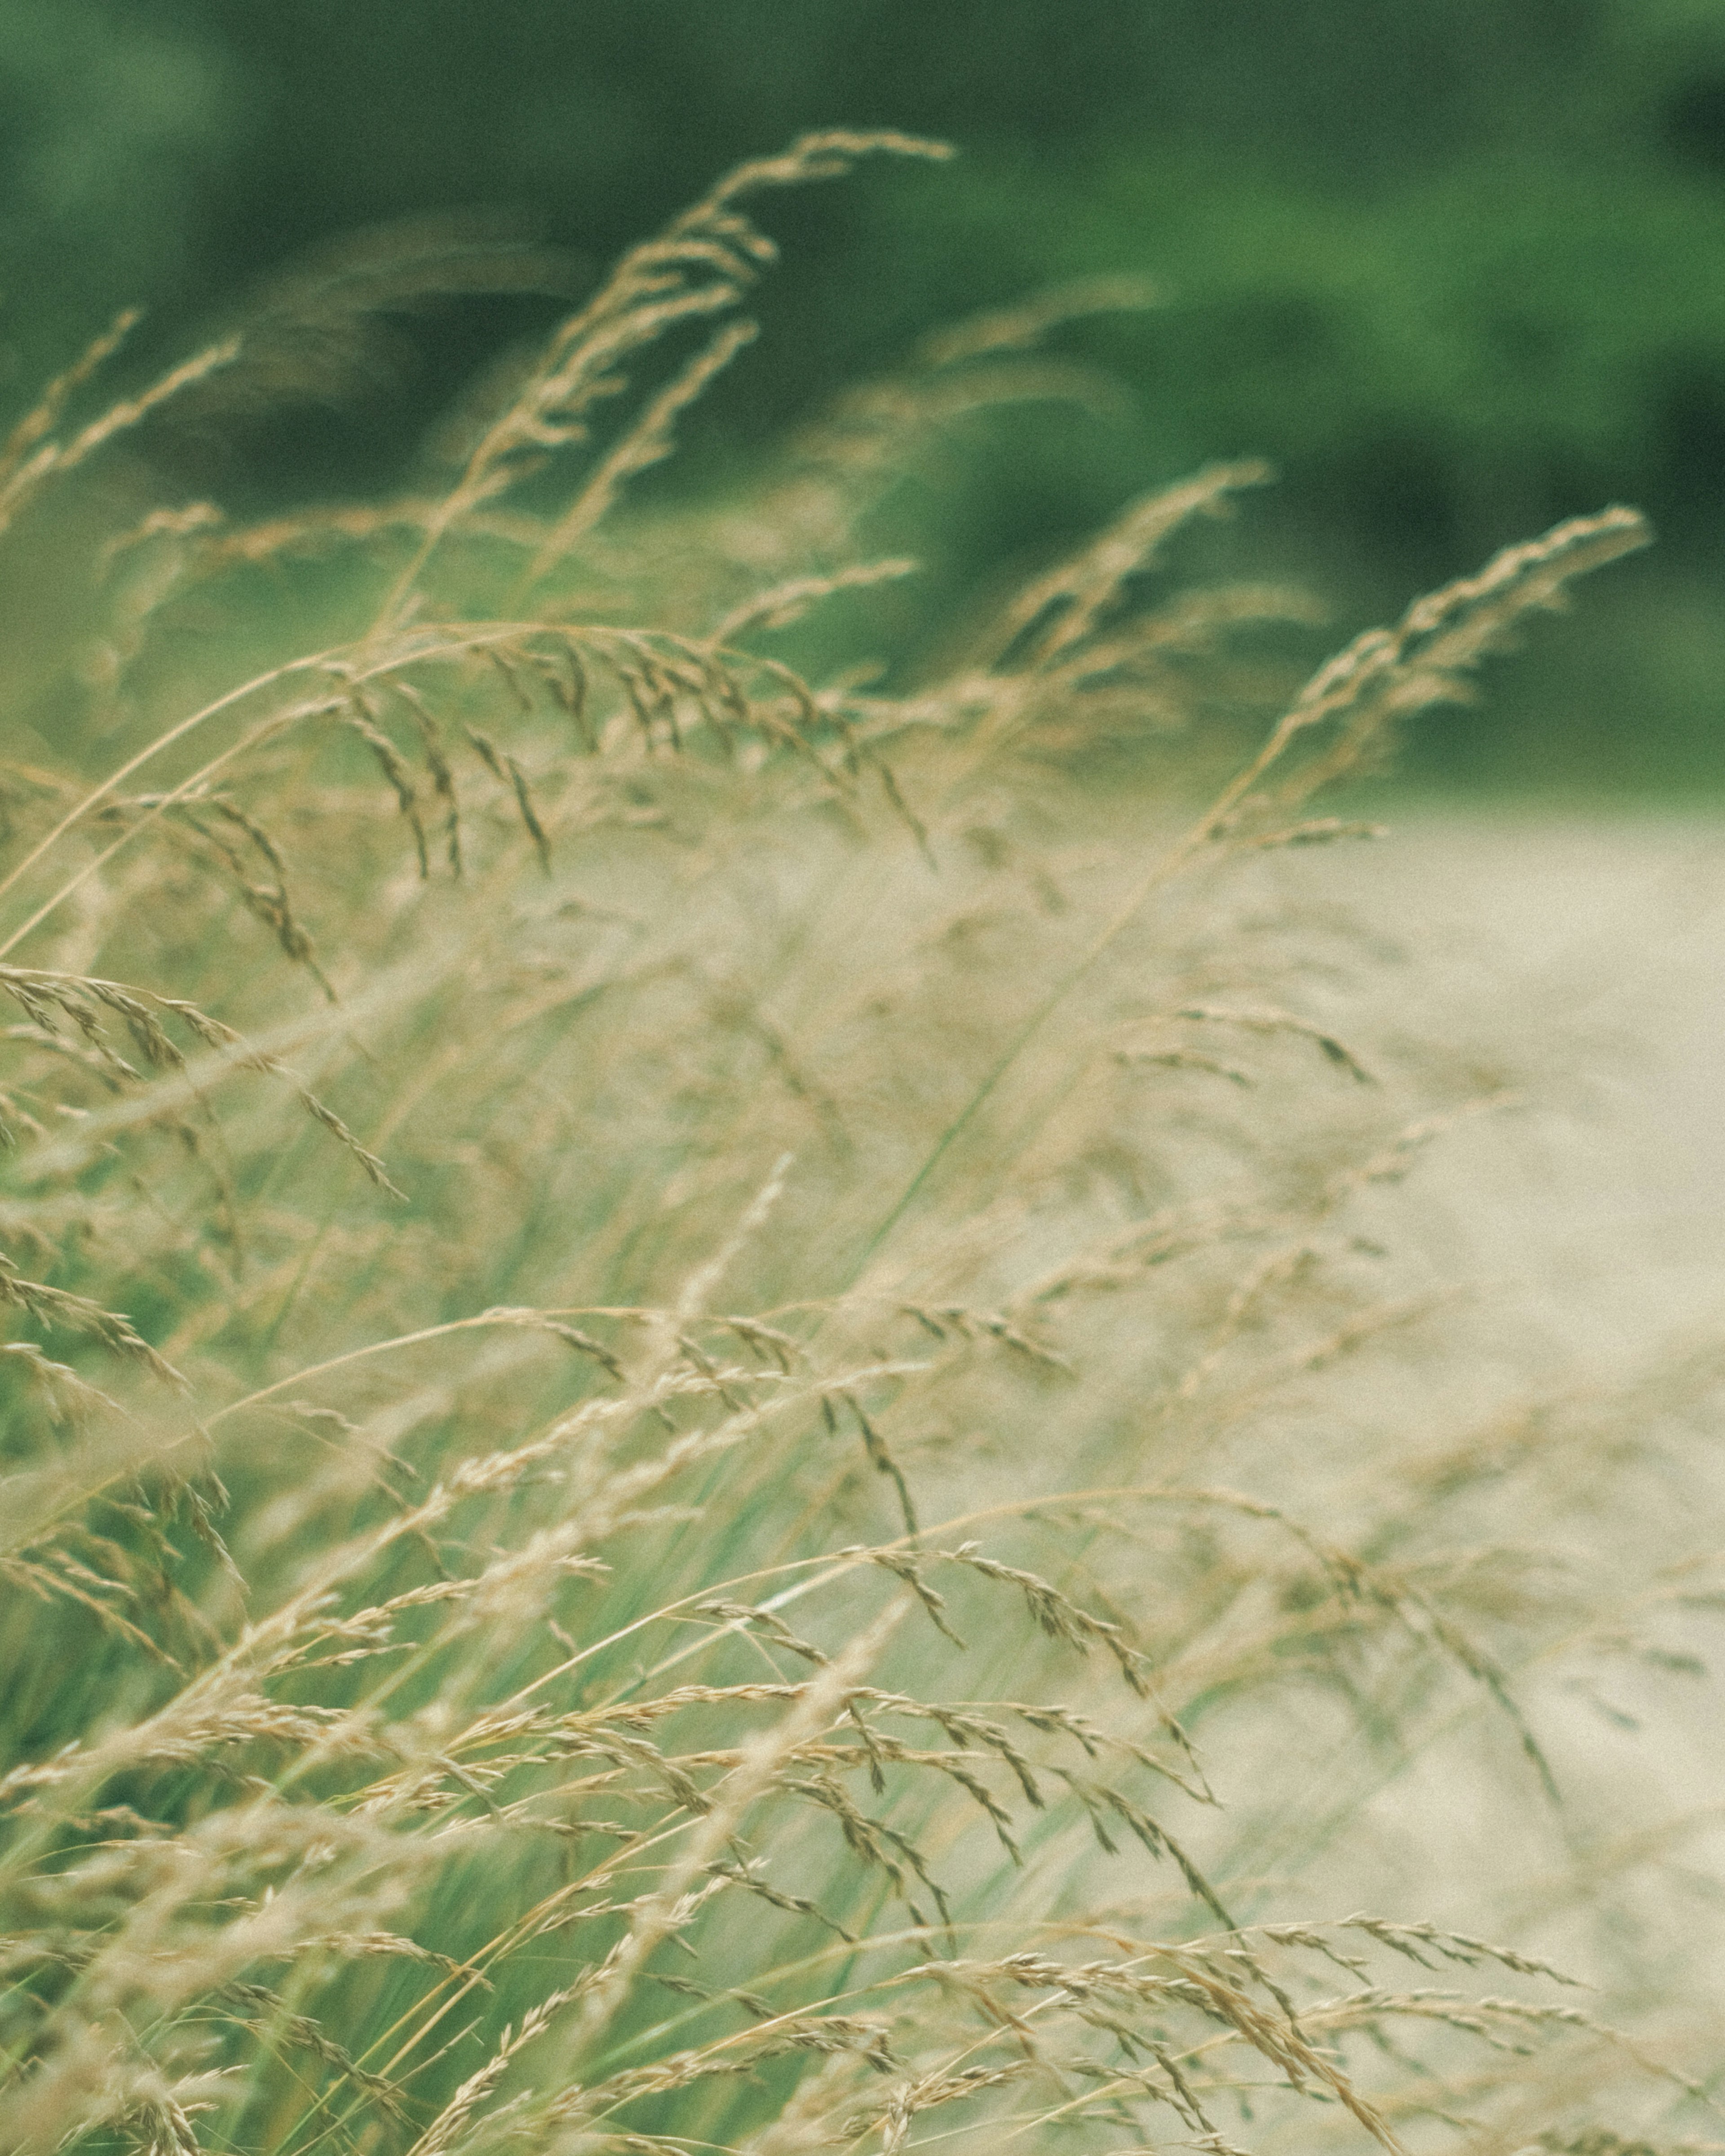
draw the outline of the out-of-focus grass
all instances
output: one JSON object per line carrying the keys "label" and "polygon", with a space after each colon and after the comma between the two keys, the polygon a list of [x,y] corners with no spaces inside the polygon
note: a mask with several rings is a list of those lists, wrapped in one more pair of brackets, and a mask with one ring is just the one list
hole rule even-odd
{"label": "out-of-focus grass", "polygon": [[[1420,1212],[1423,1158],[1514,1113],[1524,1048],[1423,1036],[1417,948],[1326,899],[1328,853],[1371,836],[1313,797],[1371,763],[1414,711],[1457,695],[1513,625],[1645,536],[1630,511],[1573,521],[1440,591],[1322,668],[1206,807],[1180,776],[1110,805],[1070,775],[1098,738],[1230,722],[1266,689],[1252,625],[1304,617],[1298,593],[1151,582],[1173,536],[1264,476],[1217,469],[1143,502],[1011,593],[912,680],[833,668],[796,622],[825,604],[886,624],[902,561],[858,555],[855,536],[951,413],[1082,388],[1024,351],[1087,290],[975,326],[847,403],[743,497],[680,517],[603,516],[738,336],[652,372],[678,324],[729,323],[768,257],[755,198],[916,142],[831,135],[743,170],[637,253],[475,422],[454,480],[409,501],[243,528],[178,504],[112,536],[106,639],[77,650],[66,734],[8,766],[4,870],[6,1419],[3,2133],[10,2149],[336,2151],[900,2148],[941,2136],[1302,2146],[1313,2136],[1569,2148],[1707,2137],[1706,1944],[1666,1922],[1663,1820],[1626,1837],[1568,1690],[1601,1663],[1676,1677],[1718,1591],[1702,1458],[1717,1358],[1700,1350],[1613,1395],[1529,1399],[1512,1321],[1465,1311]],[[80,424],[49,409],[13,456],[14,548]],[[1686,1475],[1690,1520],[1671,1547],[1669,1478]],[[1382,978],[1380,1016],[1358,1029],[1360,977]]]}

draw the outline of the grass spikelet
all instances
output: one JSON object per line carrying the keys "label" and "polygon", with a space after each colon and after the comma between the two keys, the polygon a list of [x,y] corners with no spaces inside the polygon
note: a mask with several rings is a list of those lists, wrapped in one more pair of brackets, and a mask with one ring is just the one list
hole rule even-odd
{"label": "grass spikelet", "polygon": [[141,318],[139,309],[122,308],[107,330],[95,338],[80,357],[46,387],[35,405],[14,425],[0,452],[0,490],[8,486],[18,469],[57,424],[70,398],[95,376],[121,347]]}
{"label": "grass spikelet", "polygon": [[744,635],[760,631],[784,629],[794,624],[822,601],[841,592],[867,588],[916,573],[919,565],[910,558],[896,557],[874,562],[850,565],[829,575],[795,578],[746,599],[721,618],[711,634],[710,644],[716,652]]}
{"label": "grass spikelet", "polygon": [[[779,156],[747,161],[721,178],[707,196],[672,220],[659,236],[628,253],[590,300],[561,326],[508,408],[489,425],[474,449],[454,490],[429,521],[419,547],[391,593],[382,619],[393,622],[444,537],[510,488],[521,470],[587,438],[594,405],[619,388],[617,370],[679,323],[723,312],[737,303],[777,251],[738,206],[762,190],[841,177],[861,157],[879,154],[935,159],[951,154],[944,146],[887,131],[863,133],[837,130],[804,134]],[[577,499],[575,531],[588,528],[629,471],[661,454],[671,421],[744,341],[740,327],[721,336],[649,410],[649,416],[593,483],[598,490]],[[567,543],[553,526],[533,567],[541,574]]]}
{"label": "grass spikelet", "polygon": [[[1463,578],[1414,603],[1394,629],[1367,631],[1317,672],[1274,728],[1256,757],[1224,791],[1194,835],[1200,842],[1252,831],[1250,817],[1285,811],[1385,751],[1395,723],[1430,704],[1468,700],[1470,676],[1486,655],[1505,647],[1525,614],[1562,608],[1572,581],[1651,543],[1651,529],[1639,511],[1615,506],[1594,516],[1567,519],[1538,539],[1503,549],[1476,576]],[[1302,736],[1321,727],[1335,730],[1332,745],[1283,781],[1274,800],[1255,803],[1255,792]]]}
{"label": "grass spikelet", "polygon": [[1067,322],[1101,313],[1141,311],[1160,305],[1162,296],[1153,280],[1130,274],[1113,274],[1070,280],[1004,307],[978,315],[924,338],[918,354],[925,365],[937,368],[967,362],[986,355],[1034,349],[1052,329]]}
{"label": "grass spikelet", "polygon": [[233,364],[242,348],[237,337],[218,341],[173,367],[136,397],[122,399],[66,438],[55,439],[53,433],[67,403],[117,350],[139,316],[129,309],[47,390],[37,405],[15,427],[0,458],[0,534],[5,531],[47,483],[75,470],[118,435],[136,427],[164,405]]}
{"label": "grass spikelet", "polygon": [[1127,580],[1145,570],[1176,529],[1194,516],[1224,514],[1233,493],[1268,482],[1273,474],[1260,461],[1209,467],[1180,485],[1158,491],[1130,506],[1107,531],[1070,560],[1029,586],[1005,611],[998,626],[992,662],[996,667],[1051,670],[1069,660],[1120,601]]}
{"label": "grass spikelet", "polygon": [[131,1320],[121,1313],[107,1311],[87,1297],[24,1278],[11,1259],[0,1254],[0,1301],[23,1312],[34,1322],[49,1328],[69,1330],[93,1338],[116,1355],[137,1362],[163,1383],[183,1388],[186,1379],[138,1334]]}
{"label": "grass spikelet", "polygon": [[1371,1075],[1343,1041],[1322,1029],[1287,1012],[1264,1007],[1229,1009],[1203,1005],[1188,1005],[1175,1014],[1179,1019],[1209,1024],[1234,1025],[1256,1033],[1291,1032],[1312,1040],[1327,1060],[1363,1085],[1373,1082]]}
{"label": "grass spikelet", "polygon": [[1035,1624],[1044,1634],[1086,1652],[1092,1644],[1101,1644],[1115,1660],[1129,1686],[1142,1697],[1148,1694],[1147,1666],[1144,1658],[1127,1640],[1118,1622],[1096,1618],[1045,1579],[1030,1572],[984,1556],[974,1543],[965,1543],[942,1553],[947,1560],[1018,1589]]}
{"label": "grass spikelet", "polygon": [[537,583],[606,515],[629,478],[670,456],[675,446],[674,424],[679,413],[701,395],[711,382],[758,333],[754,323],[740,320],[722,325],[706,345],[648,405],[624,437],[609,450],[547,538],[528,568],[529,583]]}

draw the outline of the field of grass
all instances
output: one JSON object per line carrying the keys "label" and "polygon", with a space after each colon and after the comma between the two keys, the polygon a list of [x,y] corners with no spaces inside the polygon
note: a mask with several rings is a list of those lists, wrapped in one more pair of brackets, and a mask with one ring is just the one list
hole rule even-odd
{"label": "field of grass", "polygon": [[[886,627],[903,561],[870,554],[870,519],[950,414],[1060,388],[1034,347],[1044,327],[1130,293],[1078,287],[946,333],[792,445],[747,499],[635,515],[622,498],[713,373],[742,354],[773,191],[932,145],[834,134],[742,170],[621,264],[541,354],[502,369],[413,498],[238,528],[203,502],[155,509],[99,543],[107,624],[64,654],[69,686],[3,770],[4,1478],[0,1548],[0,2148],[294,2156],[927,2148],[1640,2151],[1719,2146],[1717,1814],[1689,1792],[1707,1748],[1705,1625],[1718,1607],[1717,1345],[1702,1336],[1634,1369],[1582,1296],[1523,1309],[1490,1260],[1587,1029],[1504,973],[1503,1008],[1458,1019],[1455,946],[1387,906],[1323,790],[1379,762],[1411,714],[1461,695],[1522,619],[1645,539],[1633,511],[1574,520],[1414,604],[1296,688],[1242,770],[1202,798],[1204,726],[1265,693],[1245,631],[1298,596],[1168,582],[1167,543],[1264,475],[1219,468],[1146,501],[972,623],[914,683],[832,654]],[[148,402],[90,408],[94,359],[19,424],[0,468],[6,545],[24,553]],[[1129,734],[1185,741],[1163,782],[1099,790],[1086,753]],[[244,348],[199,355],[152,395],[192,393]]]}

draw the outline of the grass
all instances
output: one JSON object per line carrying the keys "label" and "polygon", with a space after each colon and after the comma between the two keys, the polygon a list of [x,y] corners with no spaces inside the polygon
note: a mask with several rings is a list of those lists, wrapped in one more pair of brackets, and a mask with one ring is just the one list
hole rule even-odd
{"label": "grass", "polygon": [[[1396,1029],[1357,1040],[1334,1015],[1358,942],[1322,905],[1325,849],[1370,836],[1313,798],[1380,757],[1409,713],[1458,696],[1521,619],[1646,536],[1630,511],[1573,521],[1432,595],[1320,670],[1207,807],[1176,776],[1103,806],[1079,776],[1087,742],[1192,724],[1246,694],[1240,624],[1296,610],[1290,594],[1168,588],[1165,548],[1264,472],[1216,469],[1134,506],[903,685],[820,658],[818,614],[885,603],[909,563],[857,549],[932,429],[977,405],[1074,389],[1032,346],[1066,312],[1134,297],[1081,286],[947,335],[811,430],[746,500],[631,515],[619,500],[748,335],[741,303],[770,258],[757,198],[927,143],[834,133],[741,169],[640,249],[472,413],[453,480],[401,501],[234,528],[208,503],[154,511],[104,550],[111,619],[56,756],[6,769],[4,1300],[3,2145],[10,2151],[449,2152],[1054,2147],[1696,2148],[1717,2141],[1695,1926],[1651,1943],[1645,1882],[1674,1877],[1681,1829],[1620,1821],[1563,1687],[1604,1656],[1675,1671],[1717,1587],[1693,1485],[1694,1548],[1671,1549],[1666,1476],[1694,1472],[1720,1371],[1706,1351],[1613,1399],[1530,1399],[1495,1376],[1421,1241],[1421,1161],[1509,1104],[1507,1084]],[[74,417],[102,349],[20,425],[0,489],[23,548],[49,483],[246,354],[243,336],[90,421]]]}

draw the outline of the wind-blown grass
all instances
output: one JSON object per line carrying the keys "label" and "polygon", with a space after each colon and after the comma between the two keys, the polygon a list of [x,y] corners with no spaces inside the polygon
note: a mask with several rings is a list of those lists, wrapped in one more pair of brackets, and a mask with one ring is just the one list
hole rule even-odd
{"label": "wind-blown grass", "polygon": [[[1630,1530],[1651,1461],[1686,1458],[1714,1359],[1615,1404],[1486,1400],[1461,1429],[1420,1405],[1471,1337],[1418,1247],[1420,1157],[1507,1096],[1339,1027],[1322,985],[1347,940],[1284,905],[1293,854],[1371,835],[1312,798],[1382,752],[1408,713],[1457,696],[1518,622],[1646,536],[1631,511],[1574,520],[1429,598],[1322,667],[1208,808],[1168,793],[1109,814],[1062,774],[1088,729],[1163,728],[1204,706],[1236,624],[1301,602],[1240,590],[1146,597],[1173,534],[1266,475],[1234,465],[1158,494],[1002,606],[947,670],[898,690],[796,671],[773,639],[814,607],[908,571],[850,550],[922,431],[980,403],[1081,387],[1024,349],[1070,310],[1140,297],[1082,289],[933,342],[905,377],[852,399],[745,504],[603,521],[705,383],[747,343],[742,300],[771,254],[753,198],[927,143],[829,133],[742,169],[623,264],[480,418],[447,491],[235,531],[207,504],[161,511],[114,544],[115,640],[91,681],[111,767],[14,770],[3,876],[6,1386],[3,2145],[21,2151],[896,2150],[954,2135],[1031,2146],[1586,2147],[1711,2140],[1705,2035],[1661,2012],[1615,1948],[1629,1903],[1584,1824],[1548,1896],[1512,1908],[1497,1876],[1415,1868],[1421,1908],[1389,1907],[1434,1758],[1486,1826],[1525,1836],[1589,1786],[1549,1674],[1601,1652],[1660,1655],[1718,1591],[1712,1560]],[[262,572],[291,580],[305,556],[348,618],[188,705]],[[75,377],[13,437],[43,482],[177,388],[59,433]],[[602,432],[634,367],[687,323],[711,335]],[[1533,1543],[1584,1540],[1601,1490],[1616,1527],[1564,1567]]]}

